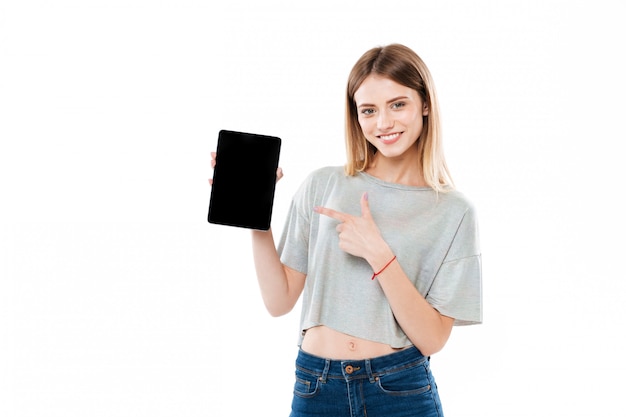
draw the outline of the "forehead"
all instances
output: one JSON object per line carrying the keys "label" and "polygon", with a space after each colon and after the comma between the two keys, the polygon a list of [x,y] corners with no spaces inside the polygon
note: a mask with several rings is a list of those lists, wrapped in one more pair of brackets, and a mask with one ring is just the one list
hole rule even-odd
{"label": "forehead", "polygon": [[419,99],[418,93],[413,89],[398,83],[389,78],[373,74],[367,77],[355,92],[354,96],[354,100],[357,105],[364,104],[376,104],[379,102],[384,102],[397,97],[406,97],[414,99]]}

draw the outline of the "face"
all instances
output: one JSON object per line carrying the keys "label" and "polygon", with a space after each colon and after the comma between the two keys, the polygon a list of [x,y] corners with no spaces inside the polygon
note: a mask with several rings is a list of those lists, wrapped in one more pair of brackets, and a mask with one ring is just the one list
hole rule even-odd
{"label": "face", "polygon": [[417,151],[415,144],[423,129],[423,116],[428,115],[428,110],[416,90],[409,88],[390,79],[376,75],[369,75],[354,94],[354,99],[357,109],[359,124],[366,139],[378,150],[378,154],[388,158],[406,157]]}

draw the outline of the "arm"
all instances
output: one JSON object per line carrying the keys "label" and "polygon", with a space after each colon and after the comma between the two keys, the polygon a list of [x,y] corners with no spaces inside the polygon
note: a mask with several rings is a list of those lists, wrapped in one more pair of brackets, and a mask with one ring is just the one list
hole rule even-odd
{"label": "arm", "polygon": [[[398,323],[414,345],[426,356],[433,354],[442,349],[450,335],[454,319],[440,314],[437,310],[432,307],[418,291],[403,271],[401,266],[396,259],[391,263],[376,277],[388,300]],[[393,258],[394,254],[382,237],[370,213],[366,193],[361,200],[362,216],[354,216],[338,212],[331,209],[319,207],[315,209],[318,213],[332,217],[342,222],[336,227],[339,234],[339,245],[341,249],[353,255],[364,258],[371,266],[373,271],[380,271]]]}
{"label": "arm", "polygon": [[270,228],[267,232],[252,230],[252,241],[254,262],[262,297],[268,312],[275,317],[283,315],[291,311],[295,305],[304,287],[306,275],[282,264],[276,250],[272,233]]}
{"label": "arm", "polygon": [[[408,278],[397,261],[393,261],[377,278],[390,304],[397,321],[412,342],[425,356],[429,356],[441,350],[446,343],[451,333],[454,319],[440,314],[437,310],[433,308],[419,292]],[[382,255],[376,255],[367,260],[373,268],[377,267],[382,268],[388,260],[383,260]],[[391,254],[387,246],[388,251],[379,252]]]}
{"label": "arm", "polygon": [[[271,229],[266,232],[252,230],[252,241],[254,262],[262,297],[268,312],[275,317],[286,314],[293,309],[303,289],[306,276],[305,275],[282,264],[277,253]],[[216,167],[216,153],[211,151],[211,168]],[[282,169],[278,167],[276,175],[277,181],[281,179],[283,175]],[[212,179],[209,179],[209,184],[212,185]]]}

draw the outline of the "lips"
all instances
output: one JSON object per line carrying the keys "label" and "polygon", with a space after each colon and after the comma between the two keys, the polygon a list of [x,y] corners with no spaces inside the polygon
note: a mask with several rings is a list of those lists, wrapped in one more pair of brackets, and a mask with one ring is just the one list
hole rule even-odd
{"label": "lips", "polygon": [[378,139],[385,144],[388,145],[395,143],[400,137],[402,133],[403,132],[397,132],[392,134],[384,135],[380,135],[379,134]]}

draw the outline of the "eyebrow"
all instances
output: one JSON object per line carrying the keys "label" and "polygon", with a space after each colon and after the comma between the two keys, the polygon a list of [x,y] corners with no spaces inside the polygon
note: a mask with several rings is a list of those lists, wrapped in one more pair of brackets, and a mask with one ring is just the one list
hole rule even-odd
{"label": "eyebrow", "polygon": [[[408,96],[400,96],[396,97],[387,101],[386,104],[389,104],[398,100],[406,99],[410,99],[409,98]],[[358,104],[358,108],[365,107],[375,107],[375,105],[374,104],[364,103],[359,105]]]}

